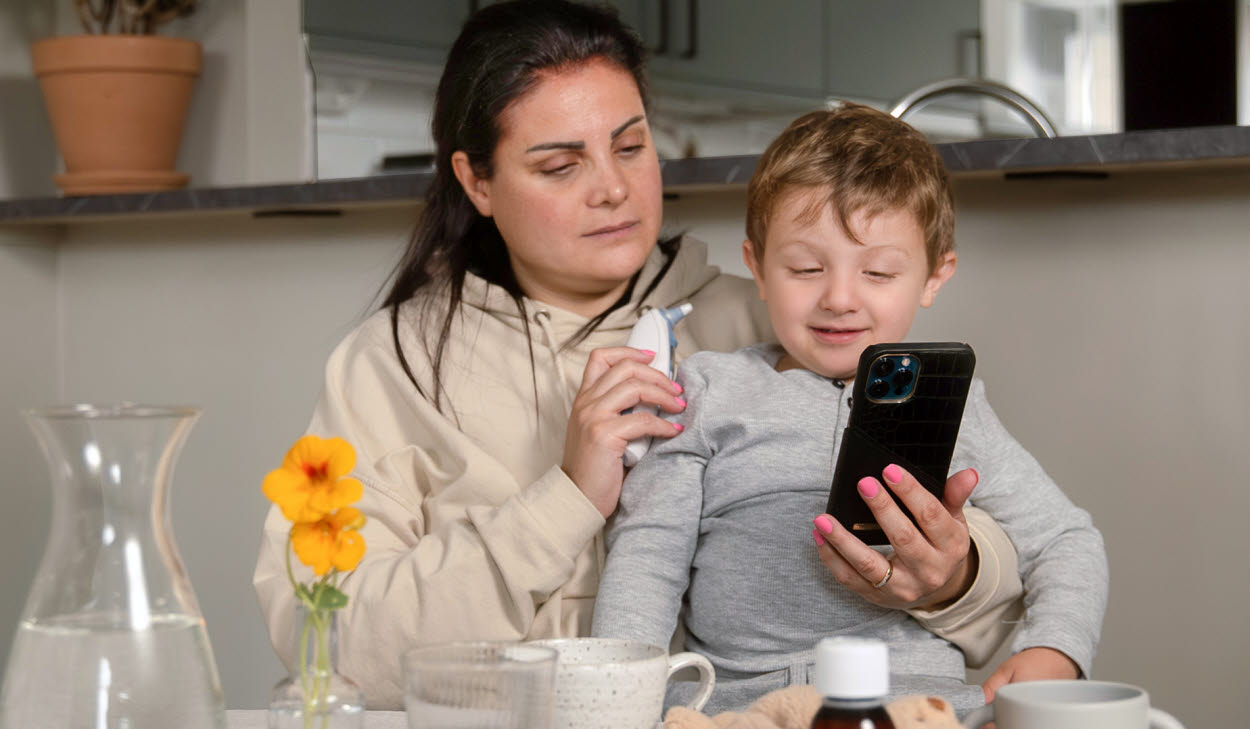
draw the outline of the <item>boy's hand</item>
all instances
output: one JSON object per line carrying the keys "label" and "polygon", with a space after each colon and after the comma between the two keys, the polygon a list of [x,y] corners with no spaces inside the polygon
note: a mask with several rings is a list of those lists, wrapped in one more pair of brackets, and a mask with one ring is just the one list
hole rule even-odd
{"label": "boy's hand", "polygon": [[1045,647],[1034,647],[1023,650],[1007,659],[990,675],[982,686],[987,704],[992,701],[998,688],[1009,683],[1037,680],[1054,679],[1075,679],[1080,677],[1081,672],[1076,663],[1065,654],[1057,650]]}
{"label": "boy's hand", "polygon": [[839,582],[874,604],[884,607],[903,609],[917,608],[936,609],[956,600],[966,592],[976,576],[977,566],[975,551],[971,550],[967,525],[963,515],[963,506],[976,484],[979,477],[974,469],[966,469],[951,476],[946,483],[944,501],[939,501],[902,468],[892,464],[883,471],[884,482],[916,517],[920,529],[907,517],[876,478],[861,479],[859,490],[895,550],[889,559],[849,532],[828,514],[814,520],[817,529],[813,532],[821,559]]}

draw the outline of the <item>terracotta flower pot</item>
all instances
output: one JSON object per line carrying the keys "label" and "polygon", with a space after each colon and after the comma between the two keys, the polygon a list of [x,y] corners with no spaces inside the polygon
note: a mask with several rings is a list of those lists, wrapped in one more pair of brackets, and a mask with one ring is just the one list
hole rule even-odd
{"label": "terracotta flower pot", "polygon": [[54,175],[54,181],[66,195],[136,192],[181,188],[187,184],[190,176],[174,171],[177,154],[195,79],[203,63],[200,43],[185,39],[132,35],[89,35],[51,38],[32,44],[33,68],[39,80],[56,139],[66,166],[65,174]]}

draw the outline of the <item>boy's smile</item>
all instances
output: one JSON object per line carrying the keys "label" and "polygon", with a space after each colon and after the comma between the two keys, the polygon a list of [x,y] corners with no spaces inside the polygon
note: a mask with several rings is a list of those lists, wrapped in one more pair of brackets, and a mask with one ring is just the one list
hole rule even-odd
{"label": "boy's smile", "polygon": [[[853,238],[836,221],[831,206],[812,196],[821,192],[799,191],[784,195],[768,227],[767,240],[760,245],[763,260],[756,260],[750,240],[744,243],[744,259],[754,275],[762,299],[767,303],[773,330],[786,352],[777,369],[805,368],[832,379],[853,379],[861,352],[872,343],[904,341],[919,307],[928,307],[943,284],[955,272],[956,256],[952,251],[940,259],[933,273],[929,271],[923,230],[910,210],[889,210],[870,216],[857,212],[849,222],[856,234]],[[820,210],[814,219],[803,214],[812,209]],[[813,209],[813,202],[824,203]]]}

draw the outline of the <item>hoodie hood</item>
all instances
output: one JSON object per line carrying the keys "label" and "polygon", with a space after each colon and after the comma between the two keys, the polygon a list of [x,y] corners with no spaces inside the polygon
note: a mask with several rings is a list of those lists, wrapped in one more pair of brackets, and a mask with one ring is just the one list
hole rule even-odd
{"label": "hoodie hood", "polygon": [[[578,348],[592,348],[609,344],[619,344],[638,321],[642,312],[648,307],[667,308],[685,302],[718,277],[720,270],[716,267],[707,265],[707,248],[704,242],[683,236],[671,266],[665,271],[666,256],[657,246],[651,253],[642,269],[629,302],[611,313],[602,323]],[[509,327],[523,333],[525,329],[521,314],[511,296],[501,287],[470,273],[466,275],[462,300],[465,305],[479,310]],[[590,318],[524,296],[522,301],[530,321],[530,338],[546,347],[545,334],[533,326],[540,312],[554,339],[561,345],[588,322]],[[663,276],[645,299],[641,295],[663,271]]]}

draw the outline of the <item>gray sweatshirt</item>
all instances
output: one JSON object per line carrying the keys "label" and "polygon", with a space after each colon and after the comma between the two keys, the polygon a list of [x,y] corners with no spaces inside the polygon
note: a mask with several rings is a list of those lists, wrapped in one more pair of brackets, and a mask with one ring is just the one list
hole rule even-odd
{"label": "gray sweatshirt", "polygon": [[[615,520],[607,534],[608,555],[595,609],[592,633],[668,645],[685,600],[686,648],[707,656],[717,671],[717,689],[704,711],[740,710],[764,693],[790,684],[809,683],[816,641],[838,633],[879,638],[889,642],[893,697],[921,693],[943,695],[962,713],[984,703],[981,687],[965,683],[964,657],[955,646],[925,630],[905,612],[874,606],[837,583],[820,561],[811,536],[811,519],[825,511],[837,451],[850,411],[850,391],[808,370],[775,371],[782,350],[776,345],[760,345],[729,354],[705,352],[689,356],[677,373],[689,406],[674,419],[686,427],[677,437],[656,444],[626,478]],[[1089,676],[1106,604],[1108,571],[1104,545],[1087,512],[1075,506],[1000,423],[987,402],[983,382],[973,380],[951,469],[976,468],[981,478],[970,501],[988,512],[1004,529],[1018,550],[1027,610],[1012,650],[1045,645],[1067,653]]]}

